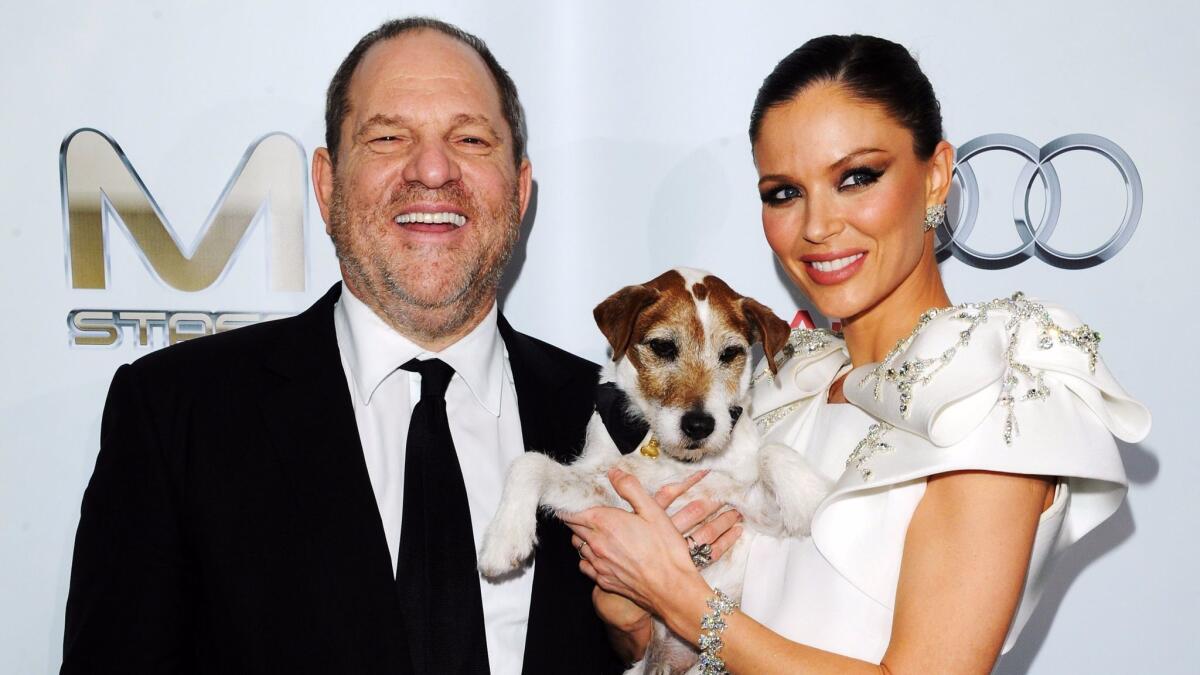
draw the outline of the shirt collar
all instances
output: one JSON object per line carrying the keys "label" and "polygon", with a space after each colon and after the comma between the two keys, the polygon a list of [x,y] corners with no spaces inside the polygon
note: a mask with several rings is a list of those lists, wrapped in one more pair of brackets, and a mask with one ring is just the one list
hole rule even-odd
{"label": "shirt collar", "polygon": [[340,340],[359,397],[367,406],[380,384],[397,371],[401,365],[414,358],[439,358],[452,367],[480,404],[493,415],[499,416],[503,380],[504,346],[498,330],[498,310],[495,302],[484,318],[468,334],[440,352],[429,352],[393,329],[343,285],[343,292],[335,309],[335,324],[339,336],[345,334],[349,339]]}

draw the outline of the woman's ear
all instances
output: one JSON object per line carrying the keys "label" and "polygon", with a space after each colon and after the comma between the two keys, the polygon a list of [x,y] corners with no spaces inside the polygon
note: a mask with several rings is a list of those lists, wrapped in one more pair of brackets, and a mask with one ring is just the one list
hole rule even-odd
{"label": "woman's ear", "polygon": [[929,170],[927,176],[927,196],[926,203],[927,207],[944,204],[947,200],[952,183],[955,164],[955,149],[948,141],[942,140],[937,145],[932,156],[929,161]]}

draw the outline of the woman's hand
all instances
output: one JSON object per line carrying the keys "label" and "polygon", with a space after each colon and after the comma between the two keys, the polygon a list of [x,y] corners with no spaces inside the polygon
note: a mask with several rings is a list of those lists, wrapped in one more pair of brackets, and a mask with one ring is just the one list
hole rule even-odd
{"label": "woman's hand", "polygon": [[[682,534],[690,532],[696,544],[710,543],[714,560],[727,552],[741,533],[740,514],[732,510],[711,518],[724,504],[710,500],[696,500],[686,505],[669,518],[665,510],[676,499],[703,478],[706,472],[695,473],[683,482],[666,486],[652,498],[633,475],[614,469],[609,472],[609,478],[618,494],[634,507],[634,513],[611,507],[598,507],[563,518],[576,534],[573,540],[581,555],[581,570],[596,582],[603,593],[593,595],[600,617],[615,627],[641,626],[645,611],[654,612],[661,604],[660,598],[668,597],[680,587],[679,581],[684,578],[693,585],[704,583],[693,563]],[[613,593],[628,598],[632,603],[612,598]]]}

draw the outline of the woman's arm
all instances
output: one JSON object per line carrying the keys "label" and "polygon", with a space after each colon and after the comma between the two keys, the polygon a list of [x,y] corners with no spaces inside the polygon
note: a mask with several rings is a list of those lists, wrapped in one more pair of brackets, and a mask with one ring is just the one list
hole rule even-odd
{"label": "woman's arm", "polygon": [[[721,655],[731,672],[754,673],[836,672],[841,673],[988,673],[996,659],[1020,597],[1038,520],[1053,487],[1052,479],[985,472],[958,472],[931,477],[908,528],[899,579],[891,642],[881,664],[876,665],[788,641],[738,611],[728,618]],[[580,515],[572,527],[589,542],[586,571],[606,591],[620,593],[659,616],[678,635],[695,644],[700,633],[699,621],[713,592],[692,565],[684,544],[662,511],[629,474],[613,473],[614,487],[636,508],[634,513],[595,509]]]}

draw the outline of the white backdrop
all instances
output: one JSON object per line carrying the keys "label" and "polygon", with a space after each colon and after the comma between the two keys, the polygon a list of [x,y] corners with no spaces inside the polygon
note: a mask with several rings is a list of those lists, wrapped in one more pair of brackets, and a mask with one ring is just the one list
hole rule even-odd
{"label": "white backdrop", "polygon": [[[1052,587],[1014,652],[1002,660],[997,672],[1194,672],[1197,593],[1195,530],[1199,460],[1187,423],[1199,369],[1189,347],[1197,330],[1195,160],[1200,153],[1197,25],[1200,11],[1189,3],[938,3],[458,2],[331,3],[327,2],[176,3],[149,1],[29,3],[6,7],[0,29],[3,220],[0,224],[0,310],[7,319],[0,346],[0,673],[49,673],[59,662],[72,546],[81,495],[95,460],[103,399],[114,368],[146,352],[127,339],[114,349],[69,347],[66,313],[78,308],[298,311],[337,280],[336,264],[314,203],[309,207],[307,289],[300,293],[267,291],[262,234],[251,234],[224,280],[196,294],[173,290],[149,273],[124,235],[110,231],[111,276],[105,290],[75,290],[68,284],[58,162],[62,137],[81,126],[97,127],[117,139],[185,245],[192,243],[248,144],[269,131],[287,131],[310,152],[323,139],[323,92],[334,69],[359,36],[389,17],[428,12],[483,36],[518,83],[527,112],[537,192],[536,217],[518,257],[503,308],[515,326],[595,360],[604,358],[604,342],[590,320],[591,307],[611,291],[682,263],[711,269],[790,319],[798,301],[777,271],[763,238],[745,127],[755,90],[776,61],[811,36],[864,31],[897,40],[915,50],[942,100],[948,138],[957,145],[988,132],[1014,133],[1041,145],[1070,132],[1099,134],[1121,145],[1138,165],[1145,188],[1145,206],[1136,235],[1114,259],[1085,271],[1060,270],[1035,259],[1007,270],[986,272],[952,259],[942,265],[953,299],[985,299],[1019,290],[1069,306],[1105,334],[1102,352],[1113,371],[1155,413],[1154,433],[1142,444],[1122,448],[1133,485],[1127,506],[1061,560]],[[1077,152],[1054,162],[1063,184],[1063,212],[1054,245],[1082,251],[1105,240],[1119,221],[1125,198],[1117,174],[1098,156]],[[1021,161],[993,152],[973,163],[981,185],[981,213],[971,245],[997,251],[1016,241],[1008,205]]]}

